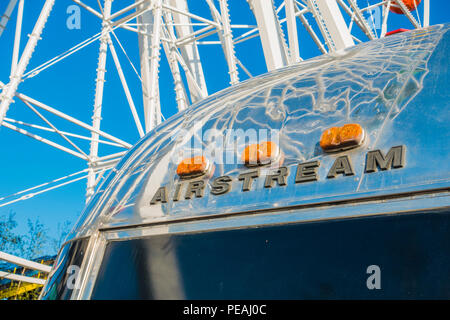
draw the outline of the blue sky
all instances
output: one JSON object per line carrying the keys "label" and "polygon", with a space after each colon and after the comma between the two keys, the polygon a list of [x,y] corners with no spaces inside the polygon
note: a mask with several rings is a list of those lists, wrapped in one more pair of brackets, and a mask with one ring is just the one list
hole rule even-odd
{"label": "blue sky", "polygon": [[[18,91],[58,109],[87,123],[91,123],[99,42],[95,42],[82,50],[21,84]],[[2,127],[0,131],[0,142],[2,149],[0,160],[1,175],[0,186],[0,198],[24,189],[86,168],[86,164],[80,159]],[[70,185],[0,209],[0,216],[14,210],[19,223],[18,232],[25,232],[27,218],[39,218],[49,230],[50,236],[56,236],[57,225],[69,219],[73,224],[83,208],[86,180]],[[100,21],[87,11],[81,9],[81,29],[67,29],[66,22],[68,18],[67,8],[75,3],[69,0],[57,0],[37,48],[26,70],[30,70],[100,31]],[[111,57],[108,56],[103,108],[103,120],[101,129],[133,144],[139,137]],[[228,86],[227,68],[221,48],[217,46],[200,46],[200,54],[204,58],[204,69],[209,93],[214,93]],[[255,38],[245,43],[238,44],[236,49],[238,57],[253,75],[263,74],[265,70],[259,38]],[[12,19],[0,40],[0,80],[7,84],[9,74],[16,15],[15,10]],[[160,93],[163,115],[167,118],[176,113],[176,108],[170,71],[166,60],[162,57],[159,77],[162,82],[169,83],[168,87],[161,87]],[[115,43],[133,98],[142,118],[142,96],[140,82],[119,46]],[[27,39],[24,35],[30,34],[44,0],[26,0],[25,5],[22,44],[22,51]],[[232,24],[255,24],[247,2],[243,0],[229,0]],[[127,30],[117,30],[117,34],[135,67],[139,70],[137,35]],[[7,113],[6,117],[44,125],[22,102],[16,101]],[[449,22],[449,0],[432,0],[430,24]],[[302,27],[298,32],[301,40],[301,54],[305,59],[315,56],[320,53]],[[402,16],[391,14],[392,30],[403,27],[410,28],[409,22]],[[77,129],[49,115],[59,129],[86,135],[86,131]],[[189,1],[191,10],[200,14],[208,11],[203,1]],[[131,0],[115,0],[113,4],[113,12],[131,3]],[[0,14],[4,12],[8,1],[0,0]],[[98,10],[97,0],[84,0],[88,4]],[[87,143],[80,143],[85,153],[89,151]],[[246,79],[245,73],[239,69],[242,80]],[[51,137],[39,131],[32,131],[45,137]],[[367,0],[359,0],[361,6],[367,4]]]}

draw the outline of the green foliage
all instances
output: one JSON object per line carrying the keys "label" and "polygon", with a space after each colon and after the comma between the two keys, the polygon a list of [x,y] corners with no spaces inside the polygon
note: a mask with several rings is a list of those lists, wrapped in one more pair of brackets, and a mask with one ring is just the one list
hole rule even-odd
{"label": "green foliage", "polygon": [[17,227],[17,223],[15,219],[15,212],[10,211],[8,215],[4,215],[0,216],[0,251],[8,252],[12,254],[16,254],[20,253],[19,247],[20,249],[22,246],[22,236],[15,234],[13,230]]}
{"label": "green foliage", "polygon": [[[53,238],[48,235],[48,230],[38,218],[27,220],[27,234],[19,234],[15,231],[17,224],[14,212],[10,211],[8,215],[0,215],[0,250],[26,259],[33,260],[44,255],[52,255],[58,252],[65,238],[70,230],[71,223],[68,220],[63,223],[58,223],[57,233],[57,237]],[[16,295],[9,299],[29,300],[33,300],[37,299],[42,288],[40,287],[30,291]],[[20,284],[13,281],[12,286],[20,290]]]}
{"label": "green foliage", "polygon": [[48,235],[48,231],[38,217],[33,220],[28,218],[27,223],[28,231],[24,234],[18,234],[15,230],[17,226],[17,223],[14,212],[10,211],[8,215],[0,215],[0,251],[2,251],[28,259],[35,259],[43,255],[53,255],[58,252],[65,238],[70,230],[71,222],[66,220],[62,223],[58,223],[57,232],[57,236],[53,238]]}
{"label": "green foliage", "polygon": [[71,223],[71,222],[67,220],[62,223],[58,223],[57,228],[57,235],[59,236],[51,240],[52,249],[55,253],[56,254],[62,246],[63,242],[67,236],[70,231]]}
{"label": "green foliage", "polygon": [[45,246],[49,243],[50,239],[47,234],[48,230],[44,226],[39,220],[37,217],[33,222],[30,218],[27,222],[28,226],[28,233],[22,237],[22,250],[23,256],[27,259],[32,259],[40,257],[44,254]]}

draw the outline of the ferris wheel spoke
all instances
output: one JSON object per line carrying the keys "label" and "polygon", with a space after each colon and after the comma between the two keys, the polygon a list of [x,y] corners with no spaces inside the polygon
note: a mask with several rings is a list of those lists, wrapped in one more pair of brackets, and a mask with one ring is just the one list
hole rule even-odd
{"label": "ferris wheel spoke", "polygon": [[188,36],[194,32],[191,22],[191,18],[208,24],[217,27],[217,23],[200,17],[196,15],[187,13],[189,10],[188,5],[186,0],[169,0],[170,5],[172,6],[162,5],[163,11],[169,9],[171,12],[173,20],[176,25],[173,31],[169,30],[170,38],[176,44],[177,48],[176,55],[187,77],[187,83],[192,103],[202,99],[208,95],[207,87],[200,55],[198,49],[197,45],[194,41],[181,46],[177,44],[177,38],[181,39]]}
{"label": "ferris wheel spoke", "polygon": [[[175,53],[176,49],[174,42],[162,42],[163,48],[168,59],[169,65],[174,81],[174,87],[176,99],[177,106],[179,111],[184,110],[188,105],[188,100],[185,89],[184,84],[182,80],[177,58]],[[162,27],[162,36],[169,37],[169,28],[173,34],[173,21],[171,13],[167,12],[163,12],[163,16],[165,23]]]}
{"label": "ferris wheel spoke", "polygon": [[116,12],[109,17],[110,20],[112,20],[142,5],[146,2],[150,2],[146,0],[139,0],[141,1],[136,1],[136,2]]}
{"label": "ferris wheel spoke", "polygon": [[180,5],[180,0],[171,0],[171,4],[175,2],[176,7],[172,5],[162,4],[162,8],[166,10],[170,10],[171,12],[180,14],[186,17],[194,19],[203,22],[212,26],[213,27],[219,27],[219,25],[215,22],[210,20],[191,13],[186,10],[179,9]]}
{"label": "ferris wheel spoke", "polygon": [[301,61],[299,46],[298,40],[297,27],[295,12],[295,8],[293,0],[285,0],[285,7],[287,23],[288,34],[289,44],[289,60],[290,64],[292,64]]}
{"label": "ferris wheel spoke", "polygon": [[166,33],[170,41],[169,43],[172,59],[175,58],[182,68],[185,73],[192,101],[195,102],[198,97],[203,98],[207,96],[207,92],[205,93],[206,88],[202,91],[201,84],[197,82],[199,78],[204,80],[203,73],[201,68],[201,64],[193,65],[201,71],[201,75],[197,73],[198,78],[192,73],[190,68],[189,68],[188,64],[184,59],[183,55],[179,52],[179,48],[175,45],[176,41],[176,38],[174,34],[174,30],[169,29],[163,25],[163,29]]}
{"label": "ferris wheel spoke", "polygon": [[[27,123],[22,121],[10,118],[4,117],[4,121],[12,123],[15,123],[20,125],[23,126],[31,127],[40,130],[50,132],[57,133],[54,129],[47,127],[34,124]],[[80,135],[68,132],[59,130],[64,135],[83,140],[91,141],[90,137]],[[108,141],[103,140],[99,140],[99,143],[102,144],[114,146],[123,148],[123,146],[119,145],[119,144]]]}
{"label": "ferris wheel spoke", "polygon": [[417,21],[406,6],[401,0],[391,0],[394,2],[398,5],[403,13],[409,20],[413,25],[414,27],[418,29],[422,27],[420,25]]}
{"label": "ferris wheel spoke", "polygon": [[113,29],[110,33],[111,33],[117,42],[122,51],[127,59],[130,65],[134,71],[138,78],[141,83],[142,81],[142,79],[135,66],[128,55],[121,42],[114,31]]}
{"label": "ferris wheel spoke", "polygon": [[385,37],[385,36],[387,32],[387,23],[390,10],[391,2],[391,0],[388,0],[385,8],[383,12],[383,19],[381,32],[380,37],[381,38]]}
{"label": "ferris wheel spoke", "polygon": [[[92,127],[98,130],[100,129],[102,109],[103,105],[103,94],[105,78],[107,53],[109,36],[109,25],[103,22],[102,29],[102,35],[100,39],[100,44],[98,58],[95,93],[92,121]],[[88,176],[86,195],[87,202],[93,194],[95,186],[96,176],[91,167],[91,161],[95,162],[98,156],[99,136],[96,132],[91,132],[91,138],[89,158],[90,158]],[[111,13],[112,0],[104,0],[103,16],[104,20],[108,20]]]}
{"label": "ferris wheel spoke", "polygon": [[80,153],[87,159],[89,158],[87,154],[84,152],[65,135],[60,131],[45,117],[28,102],[27,101],[23,101],[27,106],[54,130],[59,135],[65,140]]}
{"label": "ferris wheel spoke", "polygon": [[143,129],[134,103],[128,86],[119,60],[113,44],[110,38],[109,37],[108,42],[108,43],[111,53],[115,65],[123,88],[129,105],[131,111],[136,125],[137,129],[141,138],[145,134]]}
{"label": "ferris wheel spoke", "polygon": [[19,54],[21,35],[22,24],[23,16],[24,4],[24,0],[20,0],[18,8],[16,27],[15,37],[14,41],[13,52],[11,67],[10,77],[12,77],[14,74],[18,64]]}
{"label": "ferris wheel spoke", "polygon": [[10,0],[6,9],[3,15],[0,20],[0,37],[5,29],[7,24],[10,19],[12,13],[16,5],[18,0]]}
{"label": "ferris wheel spoke", "polygon": [[312,28],[309,22],[306,17],[302,14],[299,15],[300,20],[307,31],[313,40],[314,42],[322,53],[326,55],[327,51],[325,47],[322,43],[319,38],[315,32]]}
{"label": "ferris wheel spoke", "polygon": [[[43,183],[38,185],[15,193],[10,195],[6,196],[0,198],[0,208],[17,202],[26,200],[49,191],[51,191],[68,185],[87,178],[88,174],[80,175],[88,172],[88,168],[59,178]],[[99,176],[98,183],[106,171],[111,169],[113,165],[109,165],[99,169],[95,171]],[[12,200],[6,201],[8,199]]]}
{"label": "ferris wheel spoke", "polygon": [[251,78],[253,77],[251,73],[249,71],[237,57],[236,60],[237,63],[241,68],[247,75],[250,79]]}
{"label": "ferris wheel spoke", "polygon": [[36,140],[51,146],[55,148],[70,154],[81,159],[89,161],[89,157],[65,147],[61,145],[47,139],[35,134],[31,133],[30,132],[26,130],[13,125],[5,121],[2,124],[2,126],[22,134]]}
{"label": "ferris wheel spoke", "polygon": [[3,90],[0,96],[0,124],[1,124],[6,114],[18,87],[27,66],[34,50],[37,44],[54,4],[55,0],[47,0],[44,4],[40,14],[22,54],[22,55],[8,85]]}
{"label": "ferris wheel spoke", "polygon": [[423,18],[423,25],[424,27],[428,27],[429,26],[430,16],[430,0],[424,0]]}
{"label": "ferris wheel spoke", "polygon": [[122,25],[142,15],[150,10],[153,10],[155,5],[155,0],[151,2],[148,1],[148,4],[146,4],[142,5],[142,8],[118,20],[114,21],[113,21],[109,18],[107,21],[111,28],[114,28]]}
{"label": "ferris wheel spoke", "polygon": [[100,13],[91,7],[83,3],[82,1],[78,0],[71,0],[74,2],[84,8],[84,9],[98,17],[98,18],[103,19],[103,14]]}
{"label": "ferris wheel spoke", "polygon": [[[128,149],[132,147],[132,145],[122,140],[100,130],[94,128],[94,127],[90,126],[79,120],[53,108],[38,101],[32,98],[20,93],[16,93],[16,96],[23,101],[27,101],[35,106],[47,111],[59,117],[88,130],[93,133],[97,133],[98,135],[103,137],[118,144],[122,147]],[[0,87],[4,87],[4,85],[0,80]]]}
{"label": "ferris wheel spoke", "polygon": [[287,66],[288,64],[288,56],[284,42],[284,37],[280,32],[278,17],[274,9],[273,2],[270,0],[248,0],[250,7],[253,12],[257,22],[267,68],[270,71]]}
{"label": "ferris wheel spoke", "polygon": [[377,38],[370,27],[362,12],[358,6],[356,2],[356,0],[347,0],[349,3],[356,17],[356,21],[360,27],[366,35],[370,40],[373,40]]}
{"label": "ferris wheel spoke", "polygon": [[44,70],[57,63],[77,52],[87,46],[95,42],[102,36],[102,32],[100,32],[79,43],[63,53],[56,56],[35,68],[28,72],[23,75],[23,80],[33,77],[37,75]]}

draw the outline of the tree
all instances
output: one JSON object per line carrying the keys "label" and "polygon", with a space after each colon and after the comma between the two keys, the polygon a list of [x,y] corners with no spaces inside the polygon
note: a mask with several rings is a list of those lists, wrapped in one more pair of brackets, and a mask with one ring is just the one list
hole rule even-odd
{"label": "tree", "polygon": [[20,250],[19,250],[22,246],[22,237],[14,233],[14,229],[17,227],[17,223],[15,219],[15,213],[11,210],[8,215],[4,215],[0,216],[0,251],[8,252],[12,254],[20,254]]}
{"label": "tree", "polygon": [[[31,260],[34,260],[45,255],[52,255],[57,253],[62,243],[70,230],[71,221],[67,221],[58,224],[57,232],[57,236],[54,238],[48,236],[48,231],[38,217],[33,220],[28,218],[27,223],[28,229],[26,234],[18,234],[15,230],[18,224],[15,218],[15,213],[10,211],[8,215],[4,215],[0,216],[0,250],[12,254]],[[42,288],[40,287],[29,291],[18,294],[11,298],[23,300],[32,300],[37,299]],[[19,282],[13,281],[8,288],[14,288],[17,290],[24,285]]]}
{"label": "tree", "polygon": [[58,223],[57,230],[57,237],[52,239],[51,242],[52,248],[54,253],[57,254],[63,243],[63,242],[70,231],[71,223],[71,222],[67,220],[62,223]]}
{"label": "tree", "polygon": [[35,259],[45,254],[46,244],[47,246],[49,242],[49,238],[47,234],[48,230],[40,221],[38,217],[34,221],[30,219],[27,220],[28,228],[28,233],[22,237],[22,242],[23,244],[21,248],[22,252],[22,257],[29,259]]}

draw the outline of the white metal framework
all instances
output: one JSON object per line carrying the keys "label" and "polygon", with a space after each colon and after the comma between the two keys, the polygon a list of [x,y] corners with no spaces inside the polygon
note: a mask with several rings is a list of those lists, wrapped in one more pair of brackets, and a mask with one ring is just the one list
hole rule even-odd
{"label": "white metal framework", "polygon": [[[101,20],[101,29],[98,33],[31,70],[26,70],[34,51],[39,49],[39,41],[56,0],[46,0],[23,50],[19,55],[20,42],[23,38],[22,23],[25,0],[10,0],[0,21],[0,39],[16,9],[14,44],[1,43],[2,48],[12,47],[13,53],[9,77],[0,74],[0,125],[65,152],[86,162],[88,167],[65,176],[13,194],[0,197],[0,207],[7,205],[80,180],[87,179],[86,198],[90,198],[104,173],[111,168],[133,143],[105,132],[101,128],[107,60],[112,58],[138,134],[142,137],[162,121],[165,108],[160,99],[160,87],[173,86],[178,111],[184,110],[189,105],[210,95],[205,74],[205,69],[223,61],[228,71],[229,84],[233,85],[253,75],[251,68],[242,64],[239,47],[243,42],[260,40],[260,46],[255,46],[255,50],[262,49],[267,71],[273,70],[303,61],[304,43],[311,40],[322,53],[340,50],[360,42],[384,37],[389,30],[390,6],[396,3],[401,9],[409,28],[421,28],[429,25],[429,0],[422,0],[422,9],[410,12],[401,0],[248,0],[248,23],[235,22],[231,13],[235,1],[227,0],[199,0],[194,3],[186,0],[120,0],[121,9],[114,10],[119,1],[107,0],[71,0],[66,2],[82,7],[85,11]],[[75,53],[82,54],[82,48],[99,41],[98,61],[95,84],[95,95],[91,123],[86,123],[66,113],[64,106],[52,107],[20,92],[20,83],[32,78]],[[139,106],[136,93],[132,94],[118,54],[117,49],[123,52],[138,75],[142,87],[143,105]],[[135,46],[139,46],[140,61],[131,61],[115,30],[119,28],[138,34]],[[13,101],[20,101],[42,120],[41,124],[31,122],[27,119],[15,119],[7,117]],[[85,130],[85,135],[60,130],[54,122],[48,119],[50,114]],[[160,79],[160,60],[164,54],[172,75],[173,83],[162,83]],[[199,46],[219,46],[223,52],[222,57],[201,56]],[[373,13],[376,8],[382,13],[380,32],[373,28]],[[34,132],[52,132],[66,141],[64,145]],[[105,146],[116,146],[119,150],[100,157],[99,150]],[[83,149],[77,141],[89,141],[89,150]],[[305,33],[310,39],[299,36]],[[206,63],[210,59],[215,63]]]}
{"label": "white metal framework", "polygon": [[[0,251],[0,261],[4,261],[20,266],[24,267],[28,269],[40,271],[48,274],[51,270],[51,266],[46,265],[42,264],[32,261],[28,260]],[[33,277],[31,277],[0,271],[0,278],[3,278],[18,281],[43,285],[44,285],[46,280]]]}

